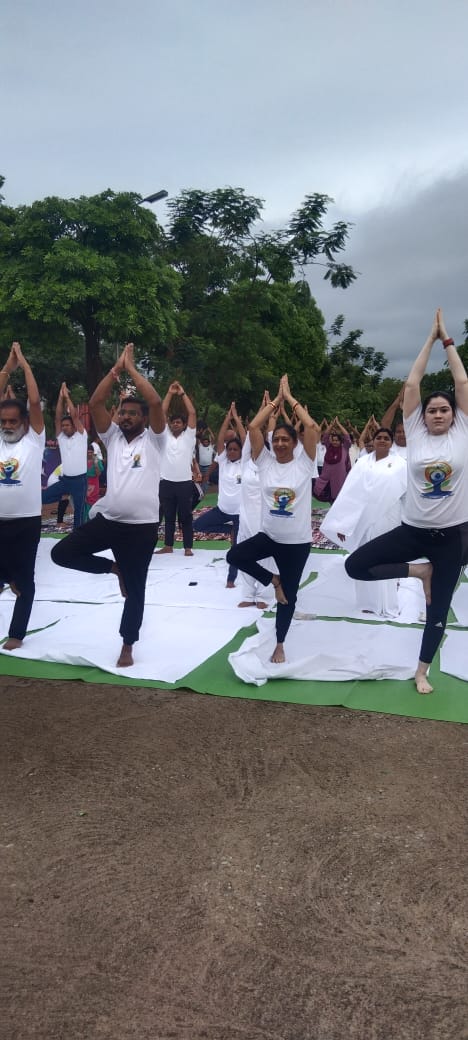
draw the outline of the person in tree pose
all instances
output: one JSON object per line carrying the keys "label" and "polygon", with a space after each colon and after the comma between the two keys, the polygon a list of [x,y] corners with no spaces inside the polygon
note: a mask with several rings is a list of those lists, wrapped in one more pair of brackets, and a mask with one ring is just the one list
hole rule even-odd
{"label": "person in tree pose", "polygon": [[[116,364],[97,387],[90,401],[90,409],[99,436],[107,449],[107,491],[97,504],[94,518],[55,545],[50,556],[57,565],[95,574],[112,573],[117,576],[125,603],[119,631],[123,641],[117,667],[127,667],[133,664],[133,644],[138,640],[144,609],[146,579],[156,540],[159,515],[159,501],[158,494],[161,450],[165,440],[165,419],[160,396],[135,367],[132,344],[127,344]],[[105,403],[111,392],[114,380],[118,380],[124,370],[128,373],[140,398],[125,397],[121,400],[118,425],[113,421]],[[95,554],[106,549],[112,549],[115,562]]]}
{"label": "person in tree pose", "polygon": [[[271,658],[272,663],[285,662],[284,642],[293,616],[300,579],[311,547],[311,480],[317,473],[315,457],[319,428],[307,411],[293,396],[289,387],[288,379],[285,374],[280,381],[278,393],[275,399],[262,406],[249,427],[252,456],[258,469],[262,494],[261,532],[231,548],[227,555],[228,563],[247,573],[263,586],[273,583],[277,604],[276,627],[277,644]],[[279,409],[283,401],[287,402],[304,427],[303,451],[294,454],[298,439],[295,427],[281,420],[273,431],[271,452],[265,446],[263,428],[273,412]],[[257,562],[272,556],[280,572],[275,575]]]}
{"label": "person in tree pose", "polygon": [[0,371],[0,397],[5,390],[10,374],[18,368],[23,369],[30,411],[21,399],[7,395],[0,403],[0,586],[4,587],[8,582],[16,598],[7,640],[2,649],[13,650],[21,647],[27,628],[35,594],[35,564],[41,529],[41,477],[43,453],[45,445],[45,432],[38,387],[30,366],[22,353],[19,342],[14,342],[4,367]]}
{"label": "person in tree pose", "polygon": [[[61,501],[63,495],[70,495],[73,501],[74,515],[74,530],[83,523],[85,516],[85,506],[87,487],[87,454],[88,440],[86,431],[78,416],[77,411],[71,399],[66,383],[62,382],[55,412],[55,431],[61,455],[62,474],[56,482],[42,492],[42,505]],[[57,519],[60,523],[60,513]]]}
{"label": "person in tree pose", "polygon": [[[448,337],[442,312],[438,309],[429,335],[412,367],[405,385],[403,411],[407,445],[408,487],[401,526],[369,542],[346,559],[345,568],[350,577],[357,580],[372,581],[390,578],[419,577],[422,581],[427,603],[426,621],[415,679],[418,694],[429,694],[433,689],[427,678],[428,670],[444,634],[450,603],[462,568],[468,561],[468,377],[452,340]],[[420,386],[433,346],[441,338],[454,381],[454,396],[444,391],[434,391],[421,403]],[[429,562],[410,562],[426,556]]]}
{"label": "person in tree pose", "polygon": [[[196,434],[196,413],[193,403],[179,382],[173,381],[162,403],[167,423],[167,431],[165,444],[161,460],[161,478],[159,492],[161,512],[164,516],[165,528],[164,547],[156,551],[162,554],[173,553],[176,518],[178,516],[183,538],[184,552],[185,556],[193,556],[192,481],[192,460],[195,452]],[[185,414],[175,413],[171,415],[171,404],[174,397],[178,397],[184,409]]]}

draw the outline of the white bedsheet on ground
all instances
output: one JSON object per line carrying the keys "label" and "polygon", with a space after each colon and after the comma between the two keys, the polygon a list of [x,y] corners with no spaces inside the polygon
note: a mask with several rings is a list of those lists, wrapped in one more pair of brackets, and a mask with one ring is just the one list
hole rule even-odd
{"label": "white bedsheet on ground", "polygon": [[[414,673],[421,635],[420,629],[405,629],[401,625],[420,621],[425,608],[420,583],[410,579],[402,583],[400,591],[401,609],[397,626],[386,625],[352,624],[338,618],[364,619],[354,602],[354,585],[345,572],[343,555],[311,553],[301,578],[304,584],[313,572],[318,576],[306,584],[298,593],[297,613],[331,619],[294,621],[286,641],[287,663],[277,666],[268,661],[275,643],[274,620],[262,618],[256,608],[237,608],[242,589],[226,589],[227,568],[224,549],[194,549],[194,557],[186,557],[180,549],[169,555],[153,555],[148,576],[145,615],[139,640],[134,649],[135,665],[125,670],[115,668],[121,642],[118,632],[123,603],[116,576],[84,574],[56,567],[49,557],[54,540],[46,537],[40,542],[36,570],[36,592],[27,639],[15,655],[30,659],[98,667],[106,671],[135,678],[177,682],[229,642],[240,629],[257,622],[260,631],[229,657],[235,672],[243,680],[261,685],[269,678],[281,677],[322,680],[365,678],[410,678]],[[448,655],[444,647],[441,658],[443,669],[466,679],[466,633],[456,633],[460,638],[456,655]],[[13,607],[14,596],[7,588],[0,597],[0,640],[6,637]],[[468,624],[468,585],[460,585],[453,602],[460,624]]]}
{"label": "white bedsheet on ground", "polygon": [[282,678],[304,680],[339,681],[357,679],[409,679],[414,675],[421,635],[420,630],[357,624],[344,621],[293,621],[285,643],[286,660],[285,664],[274,664],[269,660],[276,643],[274,621],[262,618],[257,622],[258,634],[247,638],[239,650],[229,655],[229,661],[236,675],[245,682],[261,686],[269,679]]}

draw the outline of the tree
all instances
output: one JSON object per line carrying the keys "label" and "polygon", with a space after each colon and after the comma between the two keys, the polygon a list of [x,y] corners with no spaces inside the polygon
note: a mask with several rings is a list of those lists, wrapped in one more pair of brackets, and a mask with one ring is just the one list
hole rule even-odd
{"label": "tree", "polygon": [[0,324],[3,334],[12,339],[21,337],[25,349],[34,359],[39,380],[42,376],[36,362],[57,371],[56,378],[60,383],[65,377],[71,384],[85,362],[85,380],[88,393],[92,392],[102,376],[102,345],[134,340],[156,354],[175,333],[179,277],[164,257],[164,235],[152,212],[140,206],[140,197],[133,193],[116,193],[108,190],[98,195],[68,200],[52,197],[15,209],[0,206]]}
{"label": "tree", "polygon": [[170,372],[189,382],[199,402],[220,399],[224,405],[234,396],[242,412],[256,410],[265,386],[272,386],[283,370],[288,369],[296,392],[306,399],[312,393],[315,377],[325,358],[326,340],[322,316],[298,268],[324,263],[325,275],[336,286],[347,287],[355,277],[351,268],[339,263],[336,258],[345,245],[349,226],[341,222],[325,231],[323,223],[331,199],[323,195],[309,195],[285,228],[268,233],[258,228],[263,206],[261,198],[246,195],[242,189],[229,187],[209,192],[198,190],[185,191],[168,203],[170,216],[166,242],[167,256],[182,279],[178,329],[169,346],[167,361]]}
{"label": "tree", "polygon": [[385,355],[371,347],[364,346],[361,342],[362,330],[351,330],[341,339],[345,317],[340,314],[332,324],[329,335],[336,338],[336,342],[332,343],[318,377],[319,385],[324,414],[330,417],[338,413],[342,419],[349,419],[358,425],[364,425],[371,414],[378,416],[383,413],[386,395],[382,394],[382,374],[387,364]]}

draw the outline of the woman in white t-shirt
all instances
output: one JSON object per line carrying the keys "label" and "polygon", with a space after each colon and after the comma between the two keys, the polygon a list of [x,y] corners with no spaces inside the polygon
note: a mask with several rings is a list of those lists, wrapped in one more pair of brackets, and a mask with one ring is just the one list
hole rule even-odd
{"label": "woman in white t-shirt", "polygon": [[[426,621],[415,679],[417,691],[421,694],[432,693],[432,688],[427,679],[428,670],[444,633],[452,596],[458,581],[461,569],[468,561],[468,377],[452,340],[448,338],[441,309],[436,314],[430,334],[412,367],[405,386],[403,412],[407,443],[408,485],[402,525],[361,547],[346,560],[345,567],[351,578],[368,581],[392,578],[418,577],[422,580],[427,602]],[[430,394],[421,405],[420,386],[434,343],[439,337],[447,351],[447,359],[454,381],[455,397],[443,391]],[[411,563],[421,557],[427,557],[428,563]]]}
{"label": "woman in white t-shirt", "polygon": [[[252,454],[259,472],[262,497],[261,532],[232,548],[227,555],[228,562],[250,575],[263,585],[273,584],[277,601],[276,632],[277,643],[271,658],[272,663],[285,662],[284,641],[292,620],[301,575],[311,547],[311,478],[317,475],[315,456],[319,428],[306,410],[292,397],[287,376],[283,376],[275,399],[263,406],[249,426]],[[294,451],[298,441],[295,428],[284,421],[278,424],[273,432],[271,452],[265,446],[262,428],[273,412],[279,409],[283,401],[287,401],[293,409],[293,413],[304,425],[303,451],[298,455]],[[275,575],[257,562],[271,556],[275,560],[279,573]]]}

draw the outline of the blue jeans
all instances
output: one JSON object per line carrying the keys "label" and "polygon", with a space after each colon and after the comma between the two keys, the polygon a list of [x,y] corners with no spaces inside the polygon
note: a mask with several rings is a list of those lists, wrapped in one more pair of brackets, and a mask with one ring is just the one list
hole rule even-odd
{"label": "blue jeans", "polygon": [[63,495],[70,495],[73,501],[74,513],[74,530],[84,522],[84,510],[87,491],[87,473],[74,476],[68,476],[64,475],[55,483],[42,492],[42,504],[49,504],[60,501]]}
{"label": "blue jeans", "polygon": [[[206,512],[197,518],[193,524],[193,531],[201,533],[224,533],[230,539],[233,546],[237,544],[237,539],[239,524],[239,514],[226,514],[216,506]],[[234,582],[238,573],[238,568],[230,565],[227,578],[228,582]]]}

